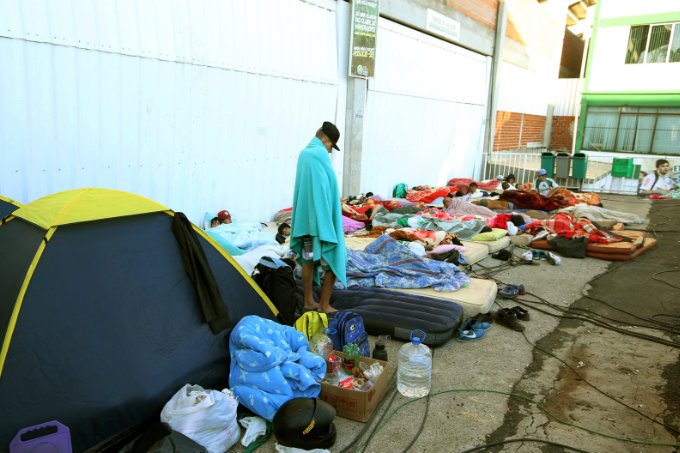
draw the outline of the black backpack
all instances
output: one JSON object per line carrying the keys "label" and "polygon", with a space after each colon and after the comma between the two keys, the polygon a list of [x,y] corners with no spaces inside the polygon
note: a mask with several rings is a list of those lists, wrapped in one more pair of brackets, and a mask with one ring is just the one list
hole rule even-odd
{"label": "black backpack", "polygon": [[303,301],[297,291],[293,269],[295,264],[289,260],[282,260],[265,256],[260,259],[252,274],[252,278],[275,305],[279,312],[277,317],[280,323],[291,326],[293,326],[296,320],[302,314]]}

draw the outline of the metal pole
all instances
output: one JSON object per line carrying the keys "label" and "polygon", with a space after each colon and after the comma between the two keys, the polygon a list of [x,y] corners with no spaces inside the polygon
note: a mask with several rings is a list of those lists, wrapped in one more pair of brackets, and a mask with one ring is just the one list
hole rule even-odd
{"label": "metal pole", "polygon": [[494,50],[492,58],[492,65],[489,90],[487,118],[484,145],[483,149],[485,153],[490,154],[493,150],[497,106],[498,100],[498,89],[500,68],[502,52],[505,39],[507,19],[506,0],[498,0],[498,7],[494,46]]}

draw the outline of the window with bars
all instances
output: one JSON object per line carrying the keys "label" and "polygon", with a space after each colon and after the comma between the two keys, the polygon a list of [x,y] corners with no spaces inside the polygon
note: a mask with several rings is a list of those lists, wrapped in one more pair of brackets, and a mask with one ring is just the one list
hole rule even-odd
{"label": "window with bars", "polygon": [[588,107],[582,148],[588,150],[629,152],[680,155],[680,108],[615,107],[598,107]]}
{"label": "window with bars", "polygon": [[670,63],[680,62],[680,23],[668,23],[666,24],[640,25],[631,27],[627,46],[625,64],[633,64]]}

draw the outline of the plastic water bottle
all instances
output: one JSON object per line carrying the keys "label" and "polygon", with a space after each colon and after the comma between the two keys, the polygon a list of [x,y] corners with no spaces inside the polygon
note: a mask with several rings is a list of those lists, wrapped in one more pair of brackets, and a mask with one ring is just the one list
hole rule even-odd
{"label": "plastic water bottle", "polygon": [[432,363],[432,356],[429,347],[421,343],[427,335],[421,330],[415,330],[410,333],[411,342],[403,345],[399,352],[397,376],[397,389],[403,395],[410,398],[422,397],[429,394],[431,387]]}
{"label": "plastic water bottle", "polygon": [[314,256],[313,253],[313,242],[311,237],[307,236],[303,239],[302,253],[302,257],[303,259],[308,261],[312,261]]}
{"label": "plastic water bottle", "polygon": [[310,340],[310,351],[322,357],[323,357],[325,361],[333,350],[333,343],[331,337],[335,333],[335,329],[324,328],[322,332],[315,333]]}

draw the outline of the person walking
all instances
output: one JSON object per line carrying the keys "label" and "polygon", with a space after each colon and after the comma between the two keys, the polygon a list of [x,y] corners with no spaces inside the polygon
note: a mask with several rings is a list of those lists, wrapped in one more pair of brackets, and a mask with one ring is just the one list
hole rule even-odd
{"label": "person walking", "polygon": [[[340,135],[336,125],[325,121],[312,140],[299,154],[295,180],[290,242],[290,249],[296,252],[302,266],[302,277],[305,308],[327,313],[336,311],[330,304],[330,298],[336,279],[346,285],[346,253],[339,191],[336,176],[331,164],[330,155],[333,149],[340,150],[337,145]],[[319,266],[325,271],[318,307],[313,298],[313,283],[319,284]]]}

